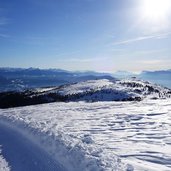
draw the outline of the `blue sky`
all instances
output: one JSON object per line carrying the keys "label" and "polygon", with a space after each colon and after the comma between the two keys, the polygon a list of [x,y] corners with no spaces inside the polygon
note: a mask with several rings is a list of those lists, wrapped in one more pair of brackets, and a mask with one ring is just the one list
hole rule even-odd
{"label": "blue sky", "polygon": [[[170,69],[171,67],[171,14],[170,15],[171,8],[171,4],[160,4],[165,0],[156,0],[153,4],[146,4],[145,0],[0,0],[0,67],[29,67],[52,68],[58,68],[70,70],[90,70],[112,72],[119,70],[126,70],[136,72],[144,70],[151,70]],[[156,7],[155,6],[156,1],[160,1]]]}

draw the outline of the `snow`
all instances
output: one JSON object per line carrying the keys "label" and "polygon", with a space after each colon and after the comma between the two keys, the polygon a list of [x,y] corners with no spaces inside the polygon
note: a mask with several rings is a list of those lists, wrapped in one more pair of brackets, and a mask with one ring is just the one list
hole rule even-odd
{"label": "snow", "polygon": [[12,125],[2,122],[0,124],[0,141],[2,145],[2,154],[6,160],[10,163],[10,167],[12,171],[50,171],[54,170],[59,171],[66,171],[59,163],[52,158],[41,148],[37,144],[33,142],[25,135],[20,133],[21,132],[16,130]]}
{"label": "snow", "polygon": [[127,89],[127,91],[133,91],[133,92],[141,94],[142,97],[145,98],[147,97],[152,99],[157,98],[170,98],[171,96],[171,90],[165,87],[163,87],[159,85],[151,83],[147,81],[140,80],[134,79],[124,79],[120,81],[118,81],[118,85],[119,84]]}
{"label": "snow", "polygon": [[26,136],[32,141],[40,146],[53,158],[68,170],[73,171],[81,170],[90,171],[90,170],[97,171],[101,170],[118,171],[131,171],[135,170],[142,171],[167,171],[171,170],[171,99],[161,100],[151,100],[147,99],[140,102],[101,102],[89,103],[81,102],[55,103],[8,109],[1,109],[0,114],[1,122],[9,124]]}
{"label": "snow", "polygon": [[0,171],[10,171],[10,168],[7,162],[1,154],[1,149],[0,152]]}
{"label": "snow", "polygon": [[65,86],[58,92],[62,95],[70,95],[74,94],[83,93],[89,91],[87,92],[94,90],[101,90],[102,88],[113,84],[114,83],[106,79],[101,79],[103,80],[95,80],[85,81],[69,85],[70,86]]}
{"label": "snow", "polygon": [[[127,79],[115,81],[117,80],[100,79],[102,80],[95,80],[80,82],[76,83],[53,88],[49,89],[43,89],[35,90],[34,92],[46,94],[51,93],[56,93],[60,95],[60,96],[67,97],[68,101],[87,101],[91,102],[100,101],[122,101],[141,100],[147,98],[151,99],[170,98],[171,96],[171,90],[145,81],[134,79],[133,79],[125,80]],[[36,96],[38,95],[37,93]]]}
{"label": "snow", "polygon": [[35,92],[37,92],[41,93],[51,91],[57,88],[55,87],[47,87],[45,88],[35,88]]}

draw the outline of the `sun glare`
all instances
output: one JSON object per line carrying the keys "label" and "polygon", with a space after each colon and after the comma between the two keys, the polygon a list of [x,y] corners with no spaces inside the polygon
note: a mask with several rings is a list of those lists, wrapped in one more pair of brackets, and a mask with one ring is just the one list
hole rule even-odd
{"label": "sun glare", "polygon": [[142,9],[144,11],[142,11],[145,18],[147,18],[151,20],[159,20],[163,19],[168,16],[171,9],[170,10],[171,4],[171,0],[143,0]]}
{"label": "sun glare", "polygon": [[139,6],[140,4],[140,9],[139,11],[141,24],[141,29],[146,33],[154,33],[164,31],[168,31],[171,25],[171,0],[141,0]]}

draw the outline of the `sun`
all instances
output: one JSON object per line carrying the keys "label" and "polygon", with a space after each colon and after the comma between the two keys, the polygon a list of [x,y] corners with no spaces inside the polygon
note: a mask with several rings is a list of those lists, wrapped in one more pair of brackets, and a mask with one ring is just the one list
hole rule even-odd
{"label": "sun", "polygon": [[145,34],[162,32],[166,32],[166,31],[170,30],[171,26],[171,0],[138,0],[139,4],[138,13],[140,15],[136,15],[138,16],[137,24],[140,28]]}
{"label": "sun", "polygon": [[142,14],[144,17],[144,18],[155,21],[159,21],[166,18],[166,16],[167,18],[171,9],[171,0],[142,0],[142,6],[141,4],[142,10]]}

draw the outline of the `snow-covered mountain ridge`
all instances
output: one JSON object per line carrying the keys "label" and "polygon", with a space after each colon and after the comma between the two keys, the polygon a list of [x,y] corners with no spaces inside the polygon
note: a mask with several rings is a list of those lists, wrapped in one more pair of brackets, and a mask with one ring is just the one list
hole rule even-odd
{"label": "snow-covered mountain ridge", "polygon": [[146,81],[130,79],[132,80],[111,81],[113,80],[102,79],[104,80],[94,80],[82,82],[74,84],[67,86],[62,87],[56,92],[63,96],[74,96],[72,99],[84,101],[124,101],[141,100],[145,98],[157,99],[160,98],[167,98],[171,97],[171,90],[167,88],[162,87],[158,85],[153,84]]}
{"label": "snow-covered mountain ridge", "polygon": [[19,106],[23,106],[27,105],[54,102],[58,101],[58,102],[81,101],[91,102],[104,101],[140,101],[146,98],[151,99],[165,99],[171,97],[171,90],[167,88],[154,84],[145,81],[133,79],[125,80],[114,80],[103,79],[99,80],[92,80],[75,83],[56,87],[38,88],[29,90],[22,92],[9,92],[0,94],[0,108]]}

